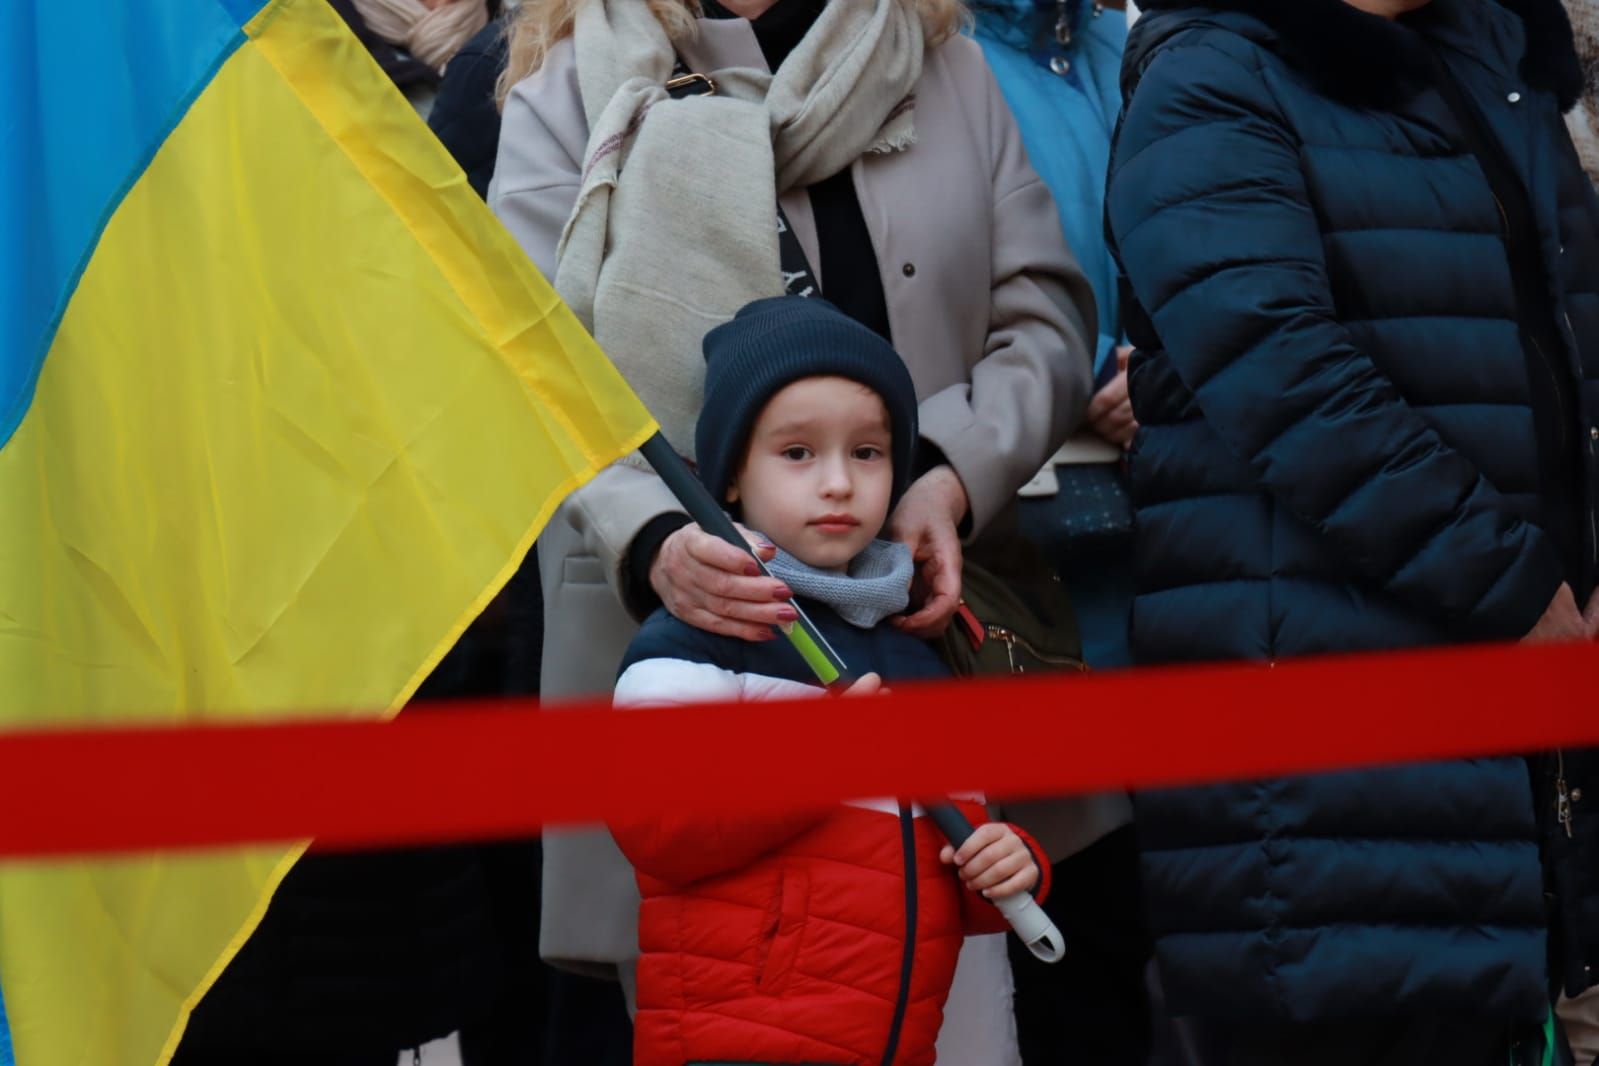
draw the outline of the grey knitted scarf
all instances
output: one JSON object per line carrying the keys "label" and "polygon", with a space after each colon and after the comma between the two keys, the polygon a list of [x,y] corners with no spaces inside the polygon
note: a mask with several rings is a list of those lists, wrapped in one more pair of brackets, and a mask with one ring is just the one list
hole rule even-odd
{"label": "grey knitted scarf", "polygon": [[909,603],[909,592],[914,570],[912,551],[905,544],[875,539],[851,561],[843,573],[812,567],[780,549],[767,568],[797,595],[825,603],[847,622],[861,629],[872,628],[888,617],[904,612]]}

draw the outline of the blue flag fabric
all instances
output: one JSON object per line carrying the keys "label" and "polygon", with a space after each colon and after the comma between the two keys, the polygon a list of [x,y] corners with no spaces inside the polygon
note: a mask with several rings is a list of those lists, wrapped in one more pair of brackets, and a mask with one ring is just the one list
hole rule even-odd
{"label": "blue flag fabric", "polygon": [[0,995],[0,1066],[14,1066],[14,1058],[10,1038],[10,1034],[4,1008],[3,995]]}

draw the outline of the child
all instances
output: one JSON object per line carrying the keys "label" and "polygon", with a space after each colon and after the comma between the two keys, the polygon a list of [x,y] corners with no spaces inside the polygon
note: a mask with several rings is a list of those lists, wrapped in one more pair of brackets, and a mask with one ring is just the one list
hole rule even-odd
{"label": "child", "polygon": [[[788,816],[681,819],[661,816],[611,828],[636,870],[642,894],[635,1053],[636,1066],[755,1063],[926,1066],[934,1061],[934,1047],[962,940],[969,933],[1003,931],[1005,922],[987,900],[1038,888],[1049,867],[1014,827],[989,823],[977,803],[960,804],[979,830],[957,855],[919,808],[877,799]],[[914,388],[902,360],[886,342],[820,299],[781,297],[756,302],[707,335],[705,399],[695,436],[699,475],[712,492],[780,550],[772,566],[854,672],[866,672],[851,694],[875,692],[880,680],[940,678],[948,674],[930,647],[883,622],[906,609],[913,568],[908,548],[876,539],[911,476],[918,413]],[[662,611],[649,618],[629,648],[615,694],[618,705],[643,706],[723,700],[763,700],[817,695],[816,683],[801,658],[785,641],[749,642],[697,630]]]}

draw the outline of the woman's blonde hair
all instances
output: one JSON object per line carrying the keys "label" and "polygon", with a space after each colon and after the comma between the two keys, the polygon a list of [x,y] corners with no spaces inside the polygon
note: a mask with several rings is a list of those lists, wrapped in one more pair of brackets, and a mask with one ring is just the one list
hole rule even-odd
{"label": "woman's blonde hair", "polygon": [[[497,83],[497,99],[502,104],[515,84],[537,71],[554,45],[572,33],[575,15],[579,7],[589,0],[524,0],[507,31],[509,39],[509,60]],[[935,46],[957,34],[966,26],[969,16],[963,0],[911,0],[921,16],[928,45]],[[643,0],[674,42],[693,35],[695,22],[701,12],[699,0]]]}

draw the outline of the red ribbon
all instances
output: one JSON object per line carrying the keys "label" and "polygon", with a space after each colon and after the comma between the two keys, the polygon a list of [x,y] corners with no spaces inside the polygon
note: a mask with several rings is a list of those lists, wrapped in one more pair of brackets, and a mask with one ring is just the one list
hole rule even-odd
{"label": "red ribbon", "polygon": [[1164,668],[1103,675],[1057,675],[904,686],[881,698],[614,712],[602,704],[541,710],[532,700],[418,707],[387,723],[340,721],[0,733],[0,857],[25,857],[180,848],[316,838],[321,849],[503,837],[668,807],[685,812],[792,809],[866,795],[935,796],[973,788],[1014,798],[1250,778],[1268,775],[1599,744],[1599,644],[1488,647],[1300,660],[1283,664]]}

